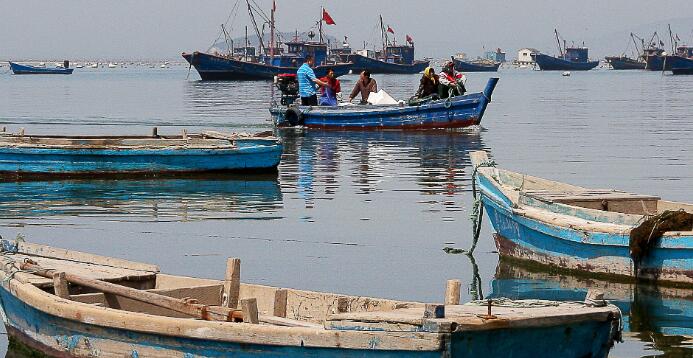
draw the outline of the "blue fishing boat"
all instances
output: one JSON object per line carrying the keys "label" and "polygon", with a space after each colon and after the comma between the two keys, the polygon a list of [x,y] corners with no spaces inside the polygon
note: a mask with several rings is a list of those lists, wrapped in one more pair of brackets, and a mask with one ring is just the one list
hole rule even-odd
{"label": "blue fishing boat", "polygon": [[10,67],[14,74],[18,75],[31,74],[73,74],[73,68],[61,67],[56,67],[52,68],[40,67],[18,64],[19,63],[9,62]]}
{"label": "blue fishing boat", "polygon": [[[316,35],[311,30],[308,35],[309,41],[300,40],[297,33],[293,40],[285,43],[278,42],[275,38],[275,6],[271,10],[271,18],[269,22],[271,32],[269,46],[263,45],[263,39],[264,25],[262,33],[255,25],[255,30],[259,41],[260,52],[259,56],[254,56],[255,49],[248,46],[247,33],[245,42],[246,46],[242,47],[242,52],[238,53],[230,48],[227,54],[196,52],[190,53],[182,53],[183,58],[197,71],[203,81],[210,80],[267,80],[283,74],[295,74],[300,66],[305,62],[307,56],[312,56],[314,60],[314,71],[317,77],[322,77],[326,75],[329,68],[333,69],[336,77],[348,74],[352,68],[352,64],[334,61],[328,57],[328,46],[324,41],[322,26],[325,17],[323,8],[323,17],[319,21],[319,41],[312,41]],[[254,14],[256,10],[248,2],[248,8],[251,18],[255,24]],[[222,24],[223,34],[227,36],[226,30]],[[227,43],[233,41],[227,38]]]}
{"label": "blue fishing boat", "polygon": [[[613,70],[624,70],[645,69],[647,64],[645,60],[647,55],[646,50],[645,40],[631,32],[630,36],[634,46],[635,58],[627,57],[624,52],[621,56],[608,56],[604,58]],[[650,40],[650,46],[652,46],[652,40]],[[656,36],[656,32],[652,37]]]}
{"label": "blue fishing boat", "polygon": [[587,47],[568,47],[564,39],[562,45],[560,37],[556,29],[555,33],[560,55],[557,57],[550,56],[545,54],[537,53],[531,55],[537,65],[541,70],[568,71],[583,71],[590,70],[598,66],[599,61],[589,61]]}
{"label": "blue fishing boat", "polygon": [[690,63],[693,58],[693,47],[689,46],[678,46],[674,55],[668,55],[662,50],[646,54],[647,70],[660,71],[673,71],[675,67],[677,70],[677,74],[684,74],[691,65]]}
{"label": "blue fishing boat", "polygon": [[415,48],[413,40],[409,35],[406,36],[405,45],[397,45],[395,39],[390,39],[388,33],[395,34],[391,27],[384,25],[382,17],[380,15],[380,27],[383,46],[382,50],[378,52],[367,50],[360,50],[353,54],[345,55],[341,56],[353,64],[352,73],[358,73],[364,70],[368,70],[372,73],[389,74],[413,74],[421,72],[430,65],[430,61],[426,60],[415,60]]}
{"label": "blue fishing boat", "polygon": [[474,183],[478,186],[483,207],[496,232],[495,238],[498,251],[500,255],[562,269],[588,272],[592,274],[655,281],[662,283],[693,286],[693,205],[666,201],[654,196],[633,194],[609,189],[589,189],[496,168],[483,151],[470,153],[477,175]]}
{"label": "blue fishing boat", "polygon": [[478,125],[481,121],[499,78],[490,78],[483,92],[451,97],[447,99],[433,100],[415,105],[398,104],[388,105],[351,105],[329,106],[309,106],[293,105],[285,106],[275,105],[269,110],[277,127],[303,126],[309,128],[348,130],[383,130],[388,129],[411,130],[450,128],[459,128]]}
{"label": "blue fishing boat", "polygon": [[469,61],[465,61],[460,59],[453,59],[454,63],[454,67],[456,71],[465,72],[497,72],[501,64],[500,62],[480,60]]}
{"label": "blue fishing boat", "polygon": [[223,281],[162,274],[157,266],[35,244],[3,240],[0,244],[0,310],[11,344],[37,356],[75,357],[92,356],[167,357],[439,357],[505,357],[512,351],[514,357],[560,356],[569,358],[590,357],[606,358],[614,342],[620,336],[621,316],[618,308],[602,300],[589,303],[509,300],[500,303],[479,301],[460,304],[459,286],[449,281],[444,304],[411,302],[241,283],[240,259],[229,259]]}
{"label": "blue fishing boat", "polygon": [[201,172],[251,172],[276,171],[282,152],[282,146],[278,138],[244,136],[208,131],[192,135],[185,134],[174,136],[154,134],[151,136],[35,136],[20,134],[0,133],[0,178],[10,179],[49,176],[63,176],[71,177],[103,175],[140,175],[147,176],[176,175]]}

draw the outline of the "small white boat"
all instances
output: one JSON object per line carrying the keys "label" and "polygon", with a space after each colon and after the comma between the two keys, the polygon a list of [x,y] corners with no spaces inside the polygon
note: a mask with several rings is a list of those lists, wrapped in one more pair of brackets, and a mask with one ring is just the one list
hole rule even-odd
{"label": "small white boat", "polygon": [[117,64],[113,63],[109,63],[108,66],[108,68],[116,68],[117,66]]}
{"label": "small white boat", "polygon": [[562,76],[567,77],[571,76],[571,72],[569,71],[564,71],[562,74]]}

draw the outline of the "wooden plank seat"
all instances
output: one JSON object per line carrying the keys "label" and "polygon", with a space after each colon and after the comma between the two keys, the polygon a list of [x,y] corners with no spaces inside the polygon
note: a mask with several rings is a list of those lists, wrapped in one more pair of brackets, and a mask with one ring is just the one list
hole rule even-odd
{"label": "wooden plank seat", "polygon": [[568,205],[627,214],[652,215],[657,213],[657,202],[661,199],[655,196],[631,193],[612,189],[586,189],[582,190],[524,190],[520,195],[548,203],[559,203]]}

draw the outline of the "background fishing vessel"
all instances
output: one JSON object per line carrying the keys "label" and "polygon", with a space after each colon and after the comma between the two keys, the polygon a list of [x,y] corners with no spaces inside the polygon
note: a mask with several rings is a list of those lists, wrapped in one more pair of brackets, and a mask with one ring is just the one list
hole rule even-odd
{"label": "background fishing vessel", "polygon": [[466,61],[462,59],[454,58],[454,67],[456,71],[465,72],[496,72],[502,63],[499,62],[492,61],[486,60],[476,60]]}
{"label": "background fishing vessel", "polygon": [[[222,24],[222,30],[227,48],[227,54],[215,53],[196,52],[182,54],[183,58],[188,62],[190,66],[195,68],[202,80],[252,80],[271,79],[278,75],[283,74],[295,73],[304,62],[307,56],[312,56],[315,62],[314,69],[316,76],[321,77],[325,76],[328,68],[332,68],[337,76],[348,74],[352,67],[351,63],[341,63],[328,56],[328,46],[324,41],[323,22],[334,24],[333,20],[325,10],[321,8],[321,16],[318,21],[319,31],[319,38],[317,42],[313,40],[316,35],[311,30],[308,34],[308,40],[300,39],[297,32],[293,40],[284,42],[276,37],[275,18],[276,7],[274,3],[268,18],[255,2],[246,1],[248,11],[254,27],[259,47],[259,54],[255,56],[255,48],[250,46],[246,29],[244,45],[238,52],[233,48],[233,42]],[[260,31],[254,16],[258,16],[270,26],[270,37],[268,43],[264,44],[264,25]]]}
{"label": "background fishing vessel", "polygon": [[557,30],[555,28],[555,34],[559,51],[559,56],[555,57],[540,53],[534,53],[531,55],[538,67],[542,70],[547,70],[570,71],[574,70],[579,71],[589,70],[598,66],[599,61],[589,61],[588,54],[588,47],[577,47],[573,46],[569,47],[564,39],[562,44]]}
{"label": "background fishing vessel", "polygon": [[[626,55],[625,51],[619,56],[608,56],[604,58],[614,70],[622,70],[645,69],[646,65],[646,49],[647,47],[644,39],[630,32],[631,39],[634,46],[634,58]],[[650,49],[652,46],[652,40],[650,40]],[[656,31],[652,37],[656,36]]]}
{"label": "background fishing vessel", "polygon": [[[348,61],[353,64],[352,71],[358,73],[366,69],[373,73],[378,73],[385,74],[389,73],[400,74],[412,74],[422,72],[431,62],[427,60],[416,60],[414,42],[412,36],[406,35],[406,44],[402,45],[397,45],[394,31],[390,26],[385,27],[381,14],[380,19],[380,28],[382,45],[382,49],[378,52],[364,49],[351,54],[340,54],[342,60]],[[392,39],[387,35],[392,33]]]}

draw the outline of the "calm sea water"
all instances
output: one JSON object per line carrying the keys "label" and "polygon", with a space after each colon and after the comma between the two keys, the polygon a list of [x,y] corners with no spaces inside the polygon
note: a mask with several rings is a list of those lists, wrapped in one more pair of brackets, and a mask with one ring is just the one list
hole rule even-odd
{"label": "calm sea water", "polygon": [[[589,187],[613,187],[629,191],[654,194],[670,200],[693,202],[693,160],[693,76],[667,76],[654,72],[624,72],[599,70],[563,77],[558,73],[507,69],[497,73],[501,79],[481,127],[457,132],[375,132],[349,133],[289,130],[279,132],[286,149],[277,176],[245,178],[214,177],[191,180],[118,180],[0,183],[0,233],[4,238],[24,237],[29,241],[158,264],[165,273],[222,278],[226,256],[242,257],[244,281],[281,286],[414,300],[442,301],[446,279],[457,278],[464,282],[463,299],[493,296],[583,299],[587,286],[604,287],[626,315],[626,343],[617,345],[611,356],[634,357],[655,355],[688,356],[693,355],[693,293],[594,281],[518,267],[498,260],[487,219],[474,257],[446,254],[443,247],[469,248],[471,244],[471,197],[469,151],[488,149],[499,164],[510,169]],[[72,76],[24,76],[0,75],[0,124],[15,132],[22,127],[29,133],[95,133],[122,134],[149,133],[155,125],[161,134],[208,129],[255,132],[273,129],[267,109],[274,90],[268,82],[203,83],[183,65],[165,69],[134,66],[116,69],[78,69]],[[397,98],[406,98],[415,91],[419,76],[376,75],[379,85]],[[468,90],[481,91],[489,75],[468,73]],[[344,76],[341,85],[349,90],[357,77]]]}

